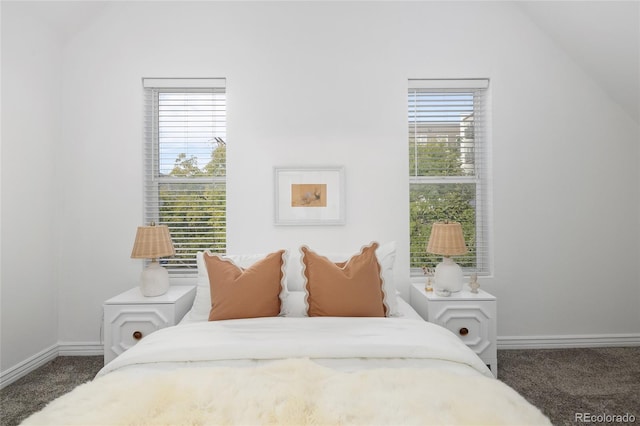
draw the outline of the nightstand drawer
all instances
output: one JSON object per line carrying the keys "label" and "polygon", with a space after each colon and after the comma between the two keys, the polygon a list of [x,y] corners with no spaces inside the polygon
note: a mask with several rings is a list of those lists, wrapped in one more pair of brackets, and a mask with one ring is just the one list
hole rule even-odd
{"label": "nightstand drawer", "polygon": [[429,320],[446,328],[455,334],[469,347],[482,358],[495,351],[495,339],[493,335],[492,324],[492,319],[495,318],[495,304],[491,303],[474,302],[469,302],[463,305],[459,305],[446,303],[435,303],[429,316]]}
{"label": "nightstand drawer", "polygon": [[112,343],[108,349],[117,356],[136,344],[136,343],[147,335],[159,329],[172,325],[173,310],[171,305],[163,305],[146,308],[137,307],[130,309],[114,306],[105,306],[105,322],[109,321],[110,336],[104,340]]}
{"label": "nightstand drawer", "polygon": [[139,341],[156,330],[177,324],[192,306],[195,295],[195,286],[171,286],[166,294],[153,297],[144,297],[138,288],[131,289],[104,302],[104,359],[106,364],[133,346]]}

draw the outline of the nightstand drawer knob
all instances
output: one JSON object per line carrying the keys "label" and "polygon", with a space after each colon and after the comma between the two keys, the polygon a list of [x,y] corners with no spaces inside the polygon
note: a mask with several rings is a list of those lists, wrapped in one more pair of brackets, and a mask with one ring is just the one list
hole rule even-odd
{"label": "nightstand drawer knob", "polygon": [[466,327],[462,327],[461,329],[460,327],[459,334],[462,336],[466,336],[469,332],[469,331]]}
{"label": "nightstand drawer knob", "polygon": [[142,332],[138,331],[135,331],[132,336],[136,340],[140,340],[143,336]]}

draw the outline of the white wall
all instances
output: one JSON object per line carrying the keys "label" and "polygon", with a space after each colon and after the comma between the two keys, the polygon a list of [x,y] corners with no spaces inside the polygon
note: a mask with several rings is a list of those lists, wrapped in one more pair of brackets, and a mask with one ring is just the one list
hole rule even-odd
{"label": "white wall", "polygon": [[636,260],[638,253],[638,218],[640,213],[633,200],[639,167],[636,161],[640,137],[637,124],[615,104],[561,52],[548,45],[546,37],[520,32],[520,37],[513,40],[511,46],[502,52],[506,62],[512,62],[513,66],[496,69],[505,78],[494,78],[494,161],[495,279],[486,285],[499,296],[502,323],[498,331],[501,336],[569,335],[580,334],[634,333],[640,332],[640,313],[637,289],[640,285],[640,275]]}
{"label": "white wall", "polygon": [[10,6],[2,5],[2,136],[1,191],[2,195],[1,236],[2,250],[1,267],[1,357],[0,367],[2,371],[58,343],[58,294],[57,265],[63,259],[56,243],[58,202],[55,170],[56,148],[59,144],[61,63],[62,45],[56,34],[43,27],[40,23]]}
{"label": "white wall", "polygon": [[[490,77],[493,108],[493,157],[494,274],[481,283],[499,299],[498,336],[534,336],[639,333],[640,195],[638,173],[639,127],[541,31],[509,3],[363,2],[230,3],[112,2],[102,16],[66,44],[62,56],[62,137],[56,147],[60,161],[59,186],[60,275],[59,336],[62,342],[99,342],[102,300],[136,285],[142,262],[129,259],[135,229],[142,221],[142,77],[227,77],[228,96],[228,243],[230,252],[255,252],[307,243],[318,250],[353,250],[372,240],[399,242],[398,278],[405,293],[408,282],[408,214],[406,92],[408,78]],[[347,198],[347,225],[339,227],[279,228],[272,224],[273,195],[272,172],[275,165],[325,165],[345,165]],[[467,25],[467,32],[453,31]]]}

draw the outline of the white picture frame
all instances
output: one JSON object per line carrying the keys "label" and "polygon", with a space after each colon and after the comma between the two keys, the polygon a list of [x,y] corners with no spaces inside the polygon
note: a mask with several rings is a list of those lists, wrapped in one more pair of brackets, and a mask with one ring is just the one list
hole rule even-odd
{"label": "white picture frame", "polygon": [[306,225],[344,225],[345,218],[344,166],[331,166],[327,167],[274,167],[274,185],[275,189],[274,206],[274,224],[279,225],[301,226]]}

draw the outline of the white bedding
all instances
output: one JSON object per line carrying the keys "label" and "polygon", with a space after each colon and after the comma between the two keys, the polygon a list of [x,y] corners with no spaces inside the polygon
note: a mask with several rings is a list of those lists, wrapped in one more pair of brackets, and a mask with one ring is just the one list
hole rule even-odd
{"label": "white bedding", "polygon": [[365,318],[307,317],[301,318],[271,317],[248,319],[189,323],[163,329],[155,332],[108,364],[99,372],[98,376],[126,368],[166,369],[182,366],[245,366],[272,360],[292,358],[308,358],[328,367],[345,370],[391,366],[396,367],[439,367],[469,374],[476,373],[491,377],[491,373],[483,362],[451,332],[441,327],[421,320],[397,318]]}
{"label": "white bedding", "polygon": [[[393,346],[395,340],[406,341],[416,345],[420,340],[429,347],[437,347],[437,341],[430,338],[428,333],[445,334],[439,339],[446,339],[449,349],[442,345],[438,350],[448,352],[452,345],[467,356],[483,375],[490,375],[484,365],[478,364],[478,360],[466,346],[460,344],[459,339],[440,327],[426,323],[408,303],[398,296],[397,301],[399,316],[375,319],[385,326],[375,326],[370,330],[370,318],[355,319],[362,325],[356,329],[350,324],[353,340],[341,334],[345,329],[341,323],[352,323],[351,319],[339,318],[312,319],[307,317],[285,318],[261,318],[249,320],[236,320],[211,323],[193,319],[187,314],[178,326],[191,325],[179,332],[159,331],[144,338],[145,345],[137,345],[114,360],[99,372],[98,377],[110,371],[123,369],[141,374],[149,371],[170,370],[182,367],[187,363],[191,366],[215,366],[246,367],[255,366],[277,358],[307,357],[312,359],[318,364],[340,371],[352,371],[360,369],[418,367],[428,367],[453,371],[463,374],[478,374],[478,370],[464,363],[450,361],[447,354],[436,357],[420,357],[406,356],[404,344]],[[393,356],[374,356],[366,346],[360,345],[357,333],[377,333],[379,348],[394,348]],[[235,354],[224,356],[219,348],[210,346],[207,342],[214,340],[210,334],[215,331],[224,348],[233,348]],[[342,346],[342,351],[358,349],[349,356],[335,356],[329,352],[341,341],[347,341],[351,349]],[[407,328],[401,334],[393,331],[404,328],[403,323],[408,320],[418,321],[417,339]],[[297,352],[291,352],[291,343],[297,344]],[[323,353],[313,353],[313,347],[320,347]],[[308,343],[313,334],[315,346]],[[204,334],[209,337],[204,340],[197,334]],[[317,327],[314,323],[324,323],[323,327]],[[316,334],[323,337],[322,341],[315,338]],[[391,333],[392,339],[386,338],[386,333]],[[267,335],[268,328],[275,336]],[[214,324],[196,326],[192,324]],[[303,303],[301,297],[296,303]],[[239,329],[242,333],[233,333]]]}
{"label": "white bedding", "polygon": [[514,390],[494,378],[479,358],[452,333],[442,327],[419,320],[397,318],[274,317],[182,324],[155,332],[105,366],[94,380],[59,398],[24,421],[25,425],[327,425],[452,425],[475,424],[508,425],[549,425],[548,419]]}

